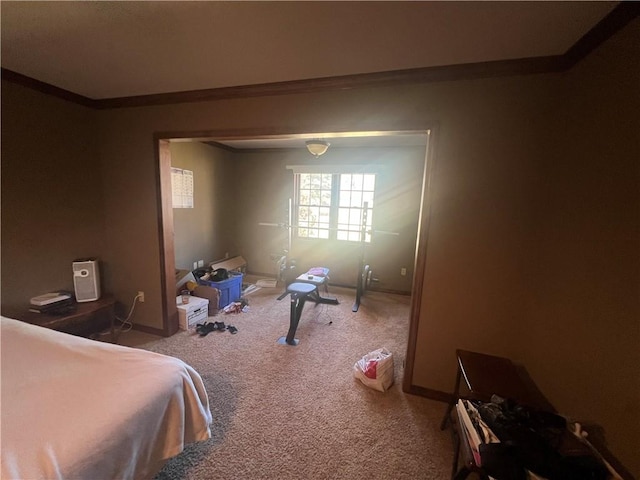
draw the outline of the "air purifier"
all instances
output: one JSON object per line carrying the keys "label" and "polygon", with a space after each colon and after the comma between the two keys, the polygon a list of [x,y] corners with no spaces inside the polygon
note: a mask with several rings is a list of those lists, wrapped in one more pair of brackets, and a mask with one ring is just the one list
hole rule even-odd
{"label": "air purifier", "polygon": [[100,297],[100,288],[99,265],[97,259],[79,259],[72,262],[74,289],[77,302],[86,302],[98,300]]}

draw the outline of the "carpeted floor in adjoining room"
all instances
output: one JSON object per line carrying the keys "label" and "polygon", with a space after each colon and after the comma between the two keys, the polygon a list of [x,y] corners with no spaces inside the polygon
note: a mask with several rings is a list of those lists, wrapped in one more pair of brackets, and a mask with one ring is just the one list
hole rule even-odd
{"label": "carpeted floor in adjoining room", "polygon": [[[276,301],[280,289],[263,288],[248,295],[249,311],[237,314],[221,314],[208,320],[222,321],[239,329],[237,334],[214,331],[203,338],[191,331],[143,344],[139,347],[184,359],[200,373],[208,391],[213,415],[212,438],[208,441],[189,446],[184,452],[167,463],[155,480],[198,479],[341,479],[449,479],[452,454],[450,432],[439,430],[439,423],[445,410],[443,403],[403,393],[401,387],[409,321],[409,297],[368,291],[357,314],[352,311],[354,289],[331,288],[331,293],[341,301],[340,306],[305,304],[296,336],[301,342],[298,346],[281,345],[276,341],[288,331],[290,301]],[[383,346],[394,354],[395,384],[385,394],[366,387],[353,378],[353,364],[365,354]]]}

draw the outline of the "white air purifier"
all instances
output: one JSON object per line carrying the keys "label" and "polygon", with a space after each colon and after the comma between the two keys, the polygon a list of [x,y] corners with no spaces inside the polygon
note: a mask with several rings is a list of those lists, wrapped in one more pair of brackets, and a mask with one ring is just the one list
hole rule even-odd
{"label": "white air purifier", "polygon": [[86,302],[98,300],[100,297],[100,282],[98,261],[95,259],[80,259],[72,262],[74,289],[77,302]]}

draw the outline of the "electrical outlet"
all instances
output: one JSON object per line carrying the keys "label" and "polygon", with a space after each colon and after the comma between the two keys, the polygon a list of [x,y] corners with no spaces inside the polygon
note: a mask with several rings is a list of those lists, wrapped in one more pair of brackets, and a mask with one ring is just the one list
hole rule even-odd
{"label": "electrical outlet", "polygon": [[402,276],[406,276],[407,270],[407,269],[403,267],[402,269],[401,267],[400,274]]}
{"label": "electrical outlet", "polygon": [[229,258],[229,252],[225,252],[225,258]]}
{"label": "electrical outlet", "polygon": [[198,260],[198,267],[203,267],[204,265],[204,260]]}
{"label": "electrical outlet", "polygon": [[194,270],[198,268],[198,266],[197,261],[194,261],[193,264],[193,268]]}
{"label": "electrical outlet", "polygon": [[139,303],[144,303],[145,301],[145,295],[143,291],[138,291],[138,295],[137,295]]}

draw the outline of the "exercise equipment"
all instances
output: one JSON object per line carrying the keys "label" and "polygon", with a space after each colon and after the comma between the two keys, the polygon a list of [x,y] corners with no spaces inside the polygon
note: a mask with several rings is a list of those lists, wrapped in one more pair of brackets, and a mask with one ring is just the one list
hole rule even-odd
{"label": "exercise equipment", "polygon": [[308,271],[296,277],[295,281],[306,283],[310,283],[316,285],[318,289],[322,286],[326,294],[328,294],[329,272],[330,272],[329,268],[323,267],[313,267]]}
{"label": "exercise equipment", "polygon": [[319,287],[323,286],[326,294],[328,294],[328,278],[329,268],[317,267],[315,268],[323,268],[324,276],[313,275],[308,272],[299,276],[287,285],[287,290],[276,299],[281,300],[289,294],[288,286],[293,283],[307,283],[315,286],[317,291],[316,296],[317,303],[331,304],[334,305],[340,304],[336,297],[324,297],[319,294]]}
{"label": "exercise equipment", "polygon": [[357,312],[359,309],[361,298],[368,289],[373,279],[373,273],[369,265],[365,263],[365,251],[366,247],[365,236],[367,232],[366,227],[368,218],[368,203],[365,202],[363,211],[362,220],[361,245],[361,254],[359,262],[359,267],[356,286],[356,295],[355,302],[352,308],[352,312]]}
{"label": "exercise equipment", "polygon": [[[273,259],[276,260],[276,280],[285,282],[285,285],[289,285],[293,280],[295,278],[296,266],[295,260],[291,259],[290,255],[292,244],[292,235],[293,231],[292,226],[292,200],[290,197],[288,200],[287,222],[274,223],[266,222],[259,222],[258,225],[262,226],[282,228],[287,229],[287,245],[284,249],[284,254]],[[285,296],[286,296],[286,291],[285,293],[279,300]]]}
{"label": "exercise equipment", "polygon": [[[399,233],[387,231],[370,229],[367,227],[368,219],[368,202],[364,202],[362,213],[360,242],[361,246],[361,253],[358,265],[358,272],[356,282],[356,299],[351,311],[358,312],[362,297],[369,288],[372,282],[376,281],[370,266],[365,262],[366,240],[366,236],[375,234],[399,236]],[[279,268],[279,275],[285,282],[287,286],[294,282],[304,282],[306,274],[301,275],[296,277],[296,261],[289,258],[291,249],[293,228],[297,228],[297,225],[293,225],[292,214],[292,199],[289,199],[288,210],[288,221],[281,223],[274,223],[260,222],[258,225],[272,227],[286,228],[288,232],[288,243],[285,255],[281,260]],[[277,300],[281,300],[290,293],[286,290]],[[339,230],[336,228],[331,228],[328,230]],[[325,289],[328,283],[324,283]]]}
{"label": "exercise equipment", "polygon": [[277,342],[280,344],[285,344],[294,346],[298,345],[299,340],[295,338],[295,335],[304,306],[307,300],[317,303],[330,303],[337,304],[338,300],[324,298],[319,295],[318,287],[311,283],[294,282],[288,285],[284,295],[280,299],[287,295],[291,295],[290,320],[290,325],[286,337],[280,337]]}
{"label": "exercise equipment", "polygon": [[364,202],[361,226],[362,224],[361,239],[361,254],[359,262],[359,266],[356,287],[356,297],[355,302],[352,308],[352,312],[358,312],[362,297],[369,288],[372,282],[377,281],[373,276],[373,273],[370,266],[365,261],[365,254],[367,242],[365,240],[367,232],[372,235],[377,234],[399,236],[399,233],[380,230],[367,230],[368,214],[368,202]]}

